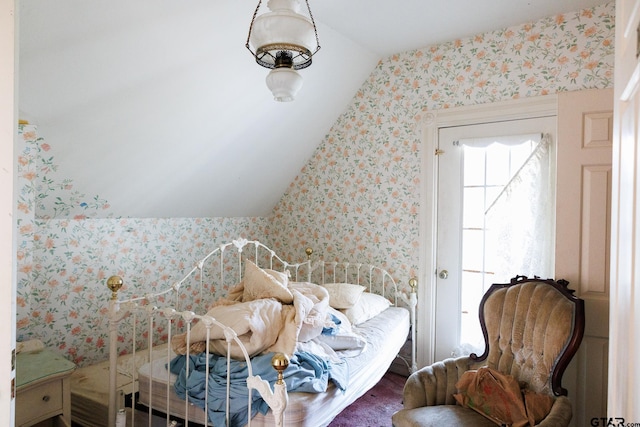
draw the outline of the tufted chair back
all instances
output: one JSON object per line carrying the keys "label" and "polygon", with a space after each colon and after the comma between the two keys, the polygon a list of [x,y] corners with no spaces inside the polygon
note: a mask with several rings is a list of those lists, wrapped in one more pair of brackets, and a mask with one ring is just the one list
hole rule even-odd
{"label": "tufted chair back", "polygon": [[508,284],[493,284],[485,294],[480,305],[480,322],[487,345],[484,354],[478,357],[472,355],[471,360],[490,367],[527,383],[529,388],[535,392],[557,395],[567,395],[566,390],[561,387],[560,380],[565,369],[576,351],[584,330],[584,302],[572,295],[573,291],[567,288],[568,282],[561,280],[557,282],[552,280],[530,279],[518,275]]}

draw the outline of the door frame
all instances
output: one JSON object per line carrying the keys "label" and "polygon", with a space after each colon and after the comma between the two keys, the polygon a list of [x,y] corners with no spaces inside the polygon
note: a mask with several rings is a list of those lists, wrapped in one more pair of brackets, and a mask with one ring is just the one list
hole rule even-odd
{"label": "door frame", "polygon": [[0,341],[5,343],[0,355],[0,425],[15,426],[14,417],[15,356],[16,306],[16,221],[15,223],[17,205],[14,194],[15,186],[15,166],[14,148],[17,135],[18,111],[17,104],[18,36],[17,24],[18,20],[17,0],[0,1],[0,26],[3,35],[0,39],[0,108],[0,209],[1,213],[0,226],[0,284],[0,298],[3,310],[0,316]]}
{"label": "door frame", "polygon": [[[441,128],[519,119],[557,115],[557,96],[553,94],[544,96],[526,98],[426,112],[422,125],[421,182],[420,197],[420,240],[417,324],[417,360],[418,368],[434,363],[435,341],[436,246],[437,230],[437,204],[438,166],[436,150],[438,146],[438,135]],[[555,155],[551,158],[555,161]]]}

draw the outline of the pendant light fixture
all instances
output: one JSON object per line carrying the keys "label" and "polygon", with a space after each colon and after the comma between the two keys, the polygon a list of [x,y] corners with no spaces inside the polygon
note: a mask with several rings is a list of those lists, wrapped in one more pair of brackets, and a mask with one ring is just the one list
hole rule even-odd
{"label": "pendant light fixture", "polygon": [[258,15],[262,0],[260,0],[252,18],[246,45],[258,64],[271,70],[266,79],[267,86],[272,91],[275,101],[293,101],[296,94],[302,85],[302,77],[298,71],[311,65],[313,56],[320,48],[317,33],[317,29],[307,0],[305,0],[308,16],[299,13],[301,0],[268,0],[267,7],[271,11]]}

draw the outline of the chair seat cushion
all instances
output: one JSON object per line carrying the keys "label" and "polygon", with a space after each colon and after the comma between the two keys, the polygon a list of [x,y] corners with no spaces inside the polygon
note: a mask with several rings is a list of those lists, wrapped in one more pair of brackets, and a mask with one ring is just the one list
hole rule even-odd
{"label": "chair seat cushion", "polygon": [[436,406],[429,406],[410,409],[404,409],[397,412],[392,416],[392,423],[394,427],[426,427],[435,426],[439,427],[446,426],[492,427],[496,427],[496,424],[473,410],[456,405],[438,405]]}

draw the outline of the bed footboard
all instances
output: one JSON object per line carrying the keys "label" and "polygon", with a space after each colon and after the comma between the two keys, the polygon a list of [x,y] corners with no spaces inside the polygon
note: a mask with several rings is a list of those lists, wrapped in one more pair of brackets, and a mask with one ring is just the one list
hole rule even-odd
{"label": "bed footboard", "polygon": [[[212,327],[217,326],[223,330],[227,343],[227,367],[231,360],[231,346],[232,342],[238,346],[244,355],[248,371],[246,383],[249,390],[256,390],[261,396],[273,412],[276,426],[283,426],[284,414],[288,400],[287,389],[282,374],[289,364],[289,358],[280,352],[273,356],[271,363],[278,376],[272,391],[269,381],[264,380],[258,375],[253,375],[251,359],[244,346],[233,329],[226,325],[207,315],[201,316],[189,311],[179,312],[172,309],[167,309],[158,311],[157,307],[142,307],[142,309],[150,318],[149,324],[154,324],[153,315],[167,318],[168,323],[180,318],[187,322],[187,342],[189,338],[190,326],[195,319],[201,322],[207,327],[206,346],[206,354],[210,353],[209,343],[211,338],[210,333]],[[117,300],[117,292],[122,287],[123,281],[119,276],[113,276],[108,279],[107,285],[112,292],[110,304],[110,362],[109,413],[108,427],[117,427],[117,410],[117,398],[115,386],[118,368],[117,361],[118,324],[121,319],[140,307],[136,306],[123,308]],[[227,370],[227,384],[226,425],[229,425],[230,395],[230,378],[231,372]],[[247,425],[251,426],[251,393],[248,394],[248,408]],[[189,411],[189,403],[188,398],[185,402],[185,418]],[[167,361],[171,360],[171,349],[167,346]],[[153,356],[150,349],[148,359],[153,362]],[[206,398],[204,410],[206,415],[208,402]],[[186,358],[189,359],[189,346],[187,346]],[[205,370],[209,373],[209,358]],[[167,421],[169,424],[169,412],[167,412]],[[152,348],[151,338],[148,349]],[[206,384],[205,391],[209,388]]]}
{"label": "bed footboard", "polygon": [[[310,281],[310,260],[299,263],[289,263],[280,258],[274,251],[257,241],[238,239],[218,247],[201,259],[183,278],[171,285],[151,294],[118,300],[118,292],[124,285],[122,278],[115,276],[108,278],[107,285],[111,292],[109,304],[109,396],[108,427],[115,427],[118,409],[116,382],[118,371],[119,342],[131,340],[133,350],[127,348],[126,353],[133,351],[134,359],[139,337],[144,337],[149,354],[147,360],[153,362],[152,348],[159,342],[171,342],[172,329],[180,327],[187,335],[187,348],[190,348],[189,333],[193,321],[203,322],[207,327],[206,354],[209,354],[209,333],[213,325],[223,330],[227,346],[227,366],[230,366],[232,343],[242,351],[248,369],[247,386],[249,390],[248,405],[248,424],[251,424],[251,389],[258,393],[271,409],[279,426],[283,423],[284,411],[288,402],[286,385],[282,379],[282,373],[288,364],[288,359],[283,354],[273,358],[272,366],[278,373],[278,378],[272,391],[270,384],[258,376],[253,375],[250,357],[243,343],[232,328],[207,315],[196,315],[193,310],[207,312],[206,297],[221,289],[227,289],[241,281],[246,261],[250,260],[259,267],[284,273],[293,281]],[[198,301],[198,307],[190,306],[179,311],[174,308],[191,299]],[[131,337],[123,338],[123,326],[126,318],[131,325]],[[139,316],[146,324],[145,331],[136,330]],[[137,366],[129,373],[137,385]],[[227,378],[227,418],[229,410],[229,378]],[[167,346],[166,362],[170,361],[171,346]],[[189,411],[187,398],[185,405],[185,419]],[[153,337],[160,330],[164,338]],[[205,399],[205,415],[207,411],[208,399]],[[133,388],[128,393],[135,394],[137,390]],[[151,416],[151,405],[148,410]]]}

